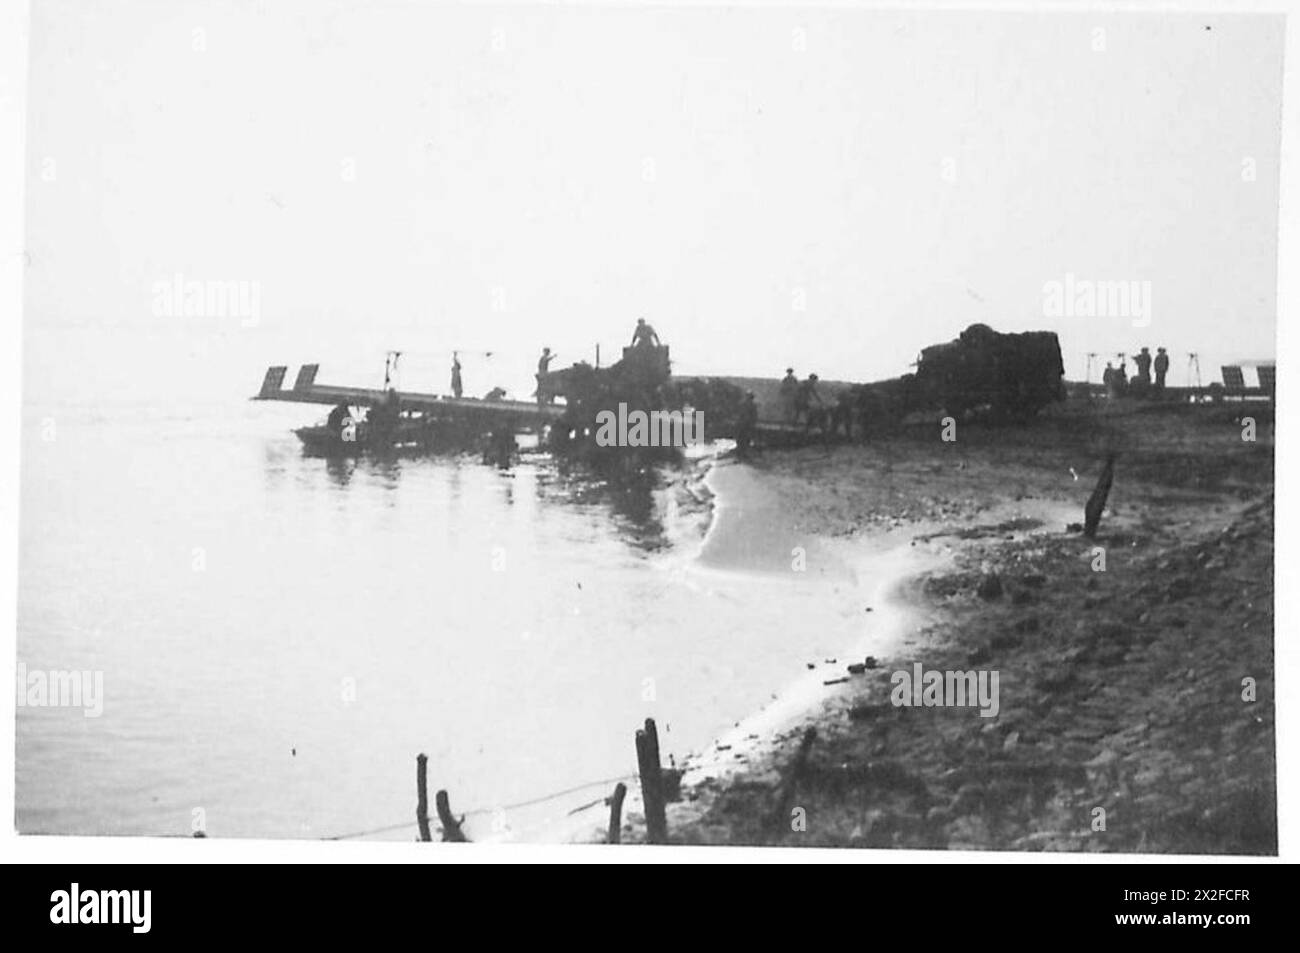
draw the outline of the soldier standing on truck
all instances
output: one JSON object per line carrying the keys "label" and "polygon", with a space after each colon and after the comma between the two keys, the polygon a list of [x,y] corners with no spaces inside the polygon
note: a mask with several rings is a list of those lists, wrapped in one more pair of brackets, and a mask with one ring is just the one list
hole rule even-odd
{"label": "soldier standing on truck", "polygon": [[1169,360],[1165,347],[1158,347],[1156,356],[1154,360],[1155,382],[1155,391],[1157,395],[1162,395],[1165,389],[1165,381],[1169,366]]}
{"label": "soldier standing on truck", "polygon": [[656,347],[660,346],[660,342],[654,329],[646,322],[644,318],[639,318],[633,335],[632,344],[633,347],[650,346]]}
{"label": "soldier standing on truck", "polygon": [[451,370],[451,387],[454,398],[461,398],[463,391],[463,387],[461,373],[461,365],[458,359],[458,353],[453,351],[453,364]]}

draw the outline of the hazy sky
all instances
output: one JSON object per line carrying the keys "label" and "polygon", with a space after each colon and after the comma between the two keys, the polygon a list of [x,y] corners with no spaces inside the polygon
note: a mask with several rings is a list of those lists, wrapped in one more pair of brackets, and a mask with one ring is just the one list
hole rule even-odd
{"label": "hazy sky", "polygon": [[[28,150],[27,389],[31,397],[186,390],[205,399],[251,394],[266,363],[323,362],[322,380],[379,376],[386,347],[415,351],[404,387],[442,389],[451,349],[464,349],[468,390],[525,386],[544,343],[568,360],[617,351],[643,314],[672,346],[678,372],[778,375],[787,364],[831,378],[869,380],[904,372],[919,350],[979,320],[1005,330],[1044,328],[1060,332],[1069,376],[1082,378],[1085,353],[1167,345],[1180,384],[1188,351],[1199,351],[1207,382],[1222,362],[1274,355],[1282,18],[1274,17],[589,6],[441,6],[405,3],[36,2],[33,9]],[[1070,274],[1080,279],[1151,282],[1151,326],[1136,329],[1132,318],[1045,317],[1043,284]],[[260,319],[155,316],[153,286],[180,273],[187,279],[257,282]]]}

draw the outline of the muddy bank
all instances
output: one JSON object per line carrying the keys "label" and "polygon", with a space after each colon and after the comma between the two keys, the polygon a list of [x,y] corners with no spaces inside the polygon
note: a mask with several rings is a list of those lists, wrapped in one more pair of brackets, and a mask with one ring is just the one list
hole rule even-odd
{"label": "muddy bank", "polygon": [[[785,730],[844,681],[845,662],[870,654],[884,656],[900,649],[913,625],[924,617],[898,591],[905,580],[940,563],[931,547],[913,547],[900,535],[881,532],[849,542],[822,534],[769,485],[766,476],[731,456],[698,461],[698,466],[685,469],[669,488],[676,498],[690,497],[708,508],[709,520],[698,542],[685,537],[675,544],[668,563],[681,584],[713,594],[730,593],[750,601],[787,632],[785,667],[768,665],[763,681],[772,691],[765,702],[716,736],[710,745],[692,752],[681,767],[685,787],[748,770],[766,756],[766,740]],[[760,672],[766,661],[743,614],[738,613],[720,633],[699,633],[700,639],[722,638],[732,662],[716,685],[718,693],[734,691],[743,674]],[[634,784],[626,800],[624,840],[635,843],[644,836],[644,819],[639,790]],[[603,839],[603,831],[587,836],[588,840]]]}
{"label": "muddy bank", "polygon": [[935,547],[913,546],[899,536],[878,531],[851,542],[819,535],[767,485],[763,475],[744,464],[723,465],[710,476],[710,487],[716,498],[715,516],[698,557],[700,565],[771,580],[770,585],[814,593],[830,615],[813,617],[791,610],[789,625],[792,640],[807,639],[807,625],[832,625],[835,630],[810,649],[802,665],[762,709],[740,721],[687,763],[686,786],[745,770],[766,756],[766,741],[799,721],[809,708],[822,703],[846,678],[846,666],[867,657],[884,657],[901,650],[913,628],[928,617],[906,594],[907,582],[915,576],[945,564]]}
{"label": "muddy bank", "polygon": [[[1273,686],[1273,462],[1270,420],[1256,408],[1258,438],[1244,442],[1237,408],[1146,407],[1122,403],[1067,407],[1025,429],[965,427],[955,444],[918,432],[882,444],[766,454],[754,466],[765,486],[785,500],[787,518],[822,540],[876,548],[883,539],[925,552],[938,561],[893,591],[921,620],[892,652],[854,674],[837,658],[838,676],[848,678],[754,738],[743,762],[724,772],[715,751],[694,763],[684,798],[669,814],[671,839],[682,843],[1260,854],[1276,852]],[[920,662],[926,670],[998,672],[997,715],[983,718],[976,707],[905,707],[891,704],[892,676]],[[1066,521],[1078,521],[1103,459],[1111,450],[1120,454],[1115,484],[1097,541],[1066,532]],[[808,726],[818,732],[803,768],[791,779],[790,763]]]}

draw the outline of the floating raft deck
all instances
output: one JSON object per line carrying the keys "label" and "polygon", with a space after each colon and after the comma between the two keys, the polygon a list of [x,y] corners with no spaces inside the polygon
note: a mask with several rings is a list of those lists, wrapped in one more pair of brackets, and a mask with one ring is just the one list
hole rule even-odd
{"label": "floating raft deck", "polygon": [[[433,394],[403,391],[396,391],[402,410],[417,410],[433,417],[470,423],[517,421],[524,424],[540,424],[561,418],[565,409],[562,405],[549,405],[526,401],[446,397]],[[283,389],[283,382],[287,372],[287,366],[273,366],[268,369],[260,390],[252,399],[331,405],[372,406],[382,402],[387,394],[383,389],[321,384],[314,382],[320,365],[308,364],[301,367],[292,389]]]}
{"label": "floating raft deck", "polygon": [[[541,404],[531,401],[461,398],[409,391],[396,391],[402,409],[419,411],[434,418],[489,428],[509,424],[525,427],[537,427],[562,418],[567,408],[562,404]],[[386,392],[381,388],[366,388],[316,383],[319,364],[306,364],[301,366],[292,388],[282,387],[289,367],[283,365],[269,366],[259,391],[251,400],[372,407],[382,402]],[[798,443],[808,438],[805,428],[783,419],[779,399],[780,380],[736,377],[717,378],[755,392],[759,408],[758,437],[772,444]],[[850,386],[843,382],[823,382],[819,388],[824,401],[831,402],[839,390]],[[685,380],[707,380],[699,377]]]}

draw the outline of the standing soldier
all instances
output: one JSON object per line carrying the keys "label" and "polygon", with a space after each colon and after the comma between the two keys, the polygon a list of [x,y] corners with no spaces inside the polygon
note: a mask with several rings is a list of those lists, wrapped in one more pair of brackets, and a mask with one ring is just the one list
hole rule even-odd
{"label": "standing soldier", "polygon": [[350,408],[346,402],[342,402],[332,409],[327,419],[327,427],[342,437],[345,430],[352,424]]}
{"label": "standing soldier", "polygon": [[401,415],[401,406],[396,390],[389,387],[382,400],[371,407],[368,418],[374,439],[372,446],[386,447],[393,442]]}
{"label": "standing soldier", "polygon": [[463,391],[463,387],[461,373],[461,365],[459,361],[457,352],[453,352],[453,362],[451,370],[451,386],[454,398],[461,398]]}
{"label": "standing soldier", "polygon": [[871,432],[873,427],[877,426],[876,420],[882,416],[883,398],[875,394],[868,387],[862,387],[858,390],[854,404],[854,408],[860,441],[866,442]]}
{"label": "standing soldier", "polygon": [[780,384],[779,395],[782,416],[792,423],[796,421],[798,412],[797,405],[800,384],[794,373],[792,368],[787,368],[785,375]]}
{"label": "standing soldier", "polygon": [[1165,347],[1158,347],[1156,356],[1154,360],[1155,382],[1155,390],[1158,395],[1162,395],[1165,388],[1165,381],[1169,366],[1169,360]]}
{"label": "standing soldier", "polygon": [[1152,356],[1150,355],[1148,347],[1142,347],[1139,354],[1133,356],[1137,369],[1137,379],[1142,380],[1148,384],[1150,381],[1150,374],[1152,363]]}
{"label": "standing soldier", "polygon": [[830,432],[837,435],[842,430],[846,442],[852,438],[853,396],[850,391],[846,389],[838,394],[831,412]]}
{"label": "standing soldier", "polygon": [[1145,397],[1151,383],[1150,373],[1152,360],[1148,347],[1142,347],[1138,355],[1133,356],[1137,370],[1136,375],[1132,383],[1132,390],[1135,396]]}
{"label": "standing soldier", "polygon": [[796,397],[796,419],[801,413],[804,417],[805,427],[810,429],[814,422],[813,404],[816,404],[817,412],[816,419],[820,424],[822,416],[821,411],[823,403],[816,389],[816,384],[819,379],[817,374],[811,373],[806,380],[799,385]]}
{"label": "standing soldier", "polygon": [[736,444],[738,454],[742,456],[746,455],[751,446],[758,420],[758,410],[754,393],[749,391],[738,413]]}
{"label": "standing soldier", "polygon": [[544,347],[538,361],[536,378],[537,382],[537,400],[539,404],[549,404],[553,402],[553,396],[549,391],[546,381],[549,371],[549,365],[556,356],[551,351],[549,347]]}

